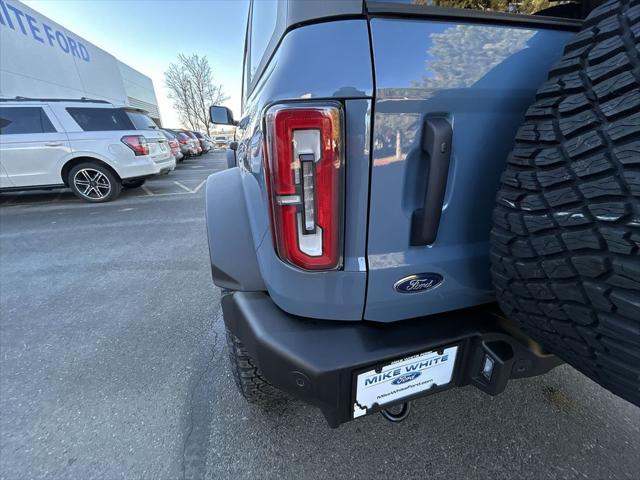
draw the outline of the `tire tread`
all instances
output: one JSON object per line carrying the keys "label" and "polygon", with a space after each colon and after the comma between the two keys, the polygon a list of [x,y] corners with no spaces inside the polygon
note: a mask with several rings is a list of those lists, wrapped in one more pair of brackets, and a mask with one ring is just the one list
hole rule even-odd
{"label": "tire tread", "polygon": [[498,299],[505,313],[518,322],[534,338],[566,361],[621,397],[640,406],[640,50],[640,2],[610,0],[593,11],[578,34],[566,45],[564,57],[551,69],[548,80],[542,85],[516,136],[515,145],[501,179],[491,235],[491,268]]}

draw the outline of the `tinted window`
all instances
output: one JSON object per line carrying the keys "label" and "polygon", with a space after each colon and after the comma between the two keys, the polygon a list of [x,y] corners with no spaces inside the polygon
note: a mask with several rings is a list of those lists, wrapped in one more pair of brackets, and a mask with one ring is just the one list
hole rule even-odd
{"label": "tinted window", "polygon": [[139,130],[157,129],[157,126],[153,120],[147,115],[143,113],[139,112],[135,112],[127,111],[126,113],[133,123],[134,127]]}
{"label": "tinted window", "polygon": [[56,131],[42,107],[0,107],[0,134],[21,134],[44,133],[56,132]]}
{"label": "tinted window", "polygon": [[123,110],[114,108],[88,108],[81,107],[77,108],[67,108],[66,110],[84,131],[100,131],[123,130],[131,130],[135,129],[132,122]]}
{"label": "tinted window", "polygon": [[249,84],[253,78],[276,28],[277,20],[278,0],[254,0],[252,7],[252,15],[250,37],[250,67]]}
{"label": "tinted window", "polygon": [[169,131],[161,130],[161,131],[165,137],[169,140],[171,140],[175,139],[175,135]]}

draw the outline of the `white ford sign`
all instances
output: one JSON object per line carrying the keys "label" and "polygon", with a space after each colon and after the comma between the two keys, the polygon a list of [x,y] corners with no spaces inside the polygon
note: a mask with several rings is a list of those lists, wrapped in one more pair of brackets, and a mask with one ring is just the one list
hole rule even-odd
{"label": "white ford sign", "polygon": [[28,11],[24,11],[18,6],[11,3],[0,0],[0,26],[21,32],[25,36],[43,44],[47,44],[52,47],[60,48],[63,52],[88,62],[90,61],[90,56],[88,51],[84,44],[76,38],[53,26],[32,16]]}
{"label": "white ford sign", "polygon": [[41,98],[75,98],[86,97],[106,100],[118,105],[127,105],[128,100],[117,58],[113,56],[31,8],[15,0],[0,0],[0,92],[0,96],[12,98],[17,96]]}

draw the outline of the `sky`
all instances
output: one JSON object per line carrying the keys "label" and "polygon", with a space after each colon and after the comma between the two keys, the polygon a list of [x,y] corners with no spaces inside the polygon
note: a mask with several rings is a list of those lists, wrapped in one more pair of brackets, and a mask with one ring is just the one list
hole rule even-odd
{"label": "sky", "polygon": [[150,77],[153,82],[164,126],[180,126],[164,85],[164,72],[180,53],[188,55],[194,53],[207,56],[213,71],[215,83],[223,85],[224,91],[230,98],[225,104],[233,110],[236,119],[240,116],[240,108],[242,61],[248,4],[248,0],[212,0],[206,1],[184,0],[20,0],[25,4],[114,56],[131,67]]}

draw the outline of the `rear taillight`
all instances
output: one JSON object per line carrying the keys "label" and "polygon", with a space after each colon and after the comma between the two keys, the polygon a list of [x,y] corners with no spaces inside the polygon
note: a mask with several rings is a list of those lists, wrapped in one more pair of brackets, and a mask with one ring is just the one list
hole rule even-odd
{"label": "rear taillight", "polygon": [[189,141],[188,140],[184,138],[180,138],[178,141],[180,142],[178,143],[185,145],[189,143]]}
{"label": "rear taillight", "polygon": [[280,258],[296,266],[309,270],[328,270],[340,268],[342,263],[342,228],[343,190],[343,131],[342,110],[338,104],[310,106],[306,105],[273,106],[266,114],[267,152],[267,172],[270,183],[269,187],[272,204],[272,226],[277,249]]}
{"label": "rear taillight", "polygon": [[136,156],[145,155],[149,155],[149,147],[146,140],[145,136],[132,135],[127,136],[122,136],[121,141],[130,148],[131,148]]}

